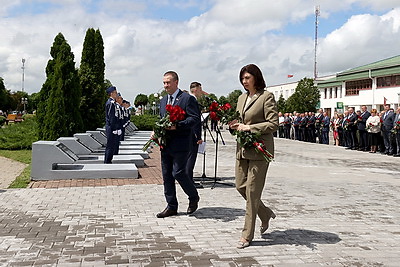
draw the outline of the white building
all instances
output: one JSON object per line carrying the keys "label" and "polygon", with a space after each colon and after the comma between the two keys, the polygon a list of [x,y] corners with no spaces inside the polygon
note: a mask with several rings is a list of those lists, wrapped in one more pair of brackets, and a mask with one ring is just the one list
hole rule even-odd
{"label": "white building", "polygon": [[321,94],[320,107],[330,114],[336,111],[341,113],[347,108],[352,107],[356,110],[360,109],[362,105],[366,105],[370,111],[373,107],[379,111],[383,110],[384,104],[390,104],[392,108],[397,109],[400,101],[400,55],[351,69],[338,73],[333,78],[321,81],[317,80],[316,82]]}
{"label": "white building", "polygon": [[[392,108],[397,109],[400,102],[400,55],[354,68],[332,75],[317,78],[315,82],[320,91],[320,107],[324,109],[330,117],[335,112],[343,113],[345,109],[352,107],[356,110],[360,109],[362,105],[366,105],[370,111],[373,107],[379,111],[383,110],[384,104],[390,104]],[[273,93],[277,101],[281,94],[286,100],[295,92],[298,82],[268,86],[267,90]]]}

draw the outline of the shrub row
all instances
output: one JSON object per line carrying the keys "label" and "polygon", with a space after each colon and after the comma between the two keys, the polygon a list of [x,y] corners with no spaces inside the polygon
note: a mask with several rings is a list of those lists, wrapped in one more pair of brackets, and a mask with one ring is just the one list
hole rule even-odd
{"label": "shrub row", "polygon": [[34,115],[24,115],[24,121],[19,123],[13,123],[3,128],[0,128],[0,149],[12,150],[27,149],[32,149],[32,143],[38,141],[37,127],[37,123]]}
{"label": "shrub row", "polygon": [[131,120],[139,129],[140,130],[153,130],[153,128],[156,122],[158,121],[159,117],[155,115],[143,114],[145,115],[131,116]]}

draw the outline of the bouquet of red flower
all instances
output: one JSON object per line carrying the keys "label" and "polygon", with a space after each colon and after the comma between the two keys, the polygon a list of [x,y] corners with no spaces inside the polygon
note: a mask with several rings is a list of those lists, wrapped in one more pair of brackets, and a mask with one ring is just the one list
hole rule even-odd
{"label": "bouquet of red flower", "polygon": [[400,129],[400,121],[397,121],[396,124],[391,131],[393,134],[397,134]]}
{"label": "bouquet of red flower", "polygon": [[235,111],[229,103],[228,103],[221,105],[219,104],[215,101],[213,101],[209,107],[210,117],[212,120],[221,121],[222,124],[227,124],[232,121],[238,118],[239,117],[238,112]]}
{"label": "bouquet of red flower", "polygon": [[235,130],[232,134],[236,136],[236,140],[241,147],[248,148],[252,148],[252,147],[259,153],[261,153],[264,158],[267,162],[269,162],[273,161],[274,157],[266,148],[266,147],[263,141],[259,141],[261,133],[254,133],[247,131],[239,131]]}
{"label": "bouquet of red flower", "polygon": [[177,122],[185,119],[185,112],[180,106],[176,105],[175,106],[171,105],[166,105],[166,111],[167,111],[166,115],[157,122],[156,122],[154,127],[153,129],[154,133],[152,137],[145,144],[141,150],[146,151],[152,143],[154,143],[159,146],[162,150],[164,148],[162,147],[166,144],[167,128],[168,128],[172,126]]}

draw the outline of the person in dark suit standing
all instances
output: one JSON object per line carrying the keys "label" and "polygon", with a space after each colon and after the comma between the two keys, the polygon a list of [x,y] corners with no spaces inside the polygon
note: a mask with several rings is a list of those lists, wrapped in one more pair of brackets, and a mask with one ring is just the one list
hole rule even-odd
{"label": "person in dark suit standing", "polygon": [[392,141],[390,137],[393,126],[395,116],[394,112],[390,110],[390,105],[386,104],[384,108],[385,112],[383,115],[382,132],[385,149],[384,154],[391,155],[393,155],[393,150]]}
{"label": "person in dark suit standing", "polygon": [[309,142],[316,143],[316,129],[315,125],[316,121],[316,116],[315,118],[314,112],[309,112],[309,117],[307,125],[307,129],[309,138]]}
{"label": "person in dark suit standing", "polygon": [[323,112],[323,116],[322,123],[321,128],[322,126],[321,136],[322,140],[322,144],[329,144],[329,137],[330,123],[330,119],[326,112]]}
{"label": "person in dark suit standing", "polygon": [[301,119],[299,124],[300,134],[300,141],[307,141],[306,138],[306,131],[307,119],[305,113],[301,113]]}
{"label": "person in dark suit standing", "polygon": [[349,138],[349,147],[346,148],[349,149],[356,150],[357,148],[357,138],[356,134],[357,130],[357,124],[356,126],[357,117],[356,113],[355,113],[353,108],[349,108],[348,110],[349,114],[348,112],[347,122]]}
{"label": "person in dark suit standing", "polygon": [[316,117],[315,128],[316,132],[316,136],[318,139],[318,143],[322,144],[321,130],[323,117],[323,110],[321,107],[318,111],[318,115]]}
{"label": "person in dark suit standing", "polygon": [[[192,138],[191,147],[187,161],[187,171],[189,178],[191,178],[194,182],[193,177],[193,169],[194,169],[197,157],[199,145],[203,143],[202,136],[201,138],[202,129],[202,125],[200,120],[199,122],[192,130]],[[197,99],[198,99],[204,94],[201,83],[197,82],[192,82],[190,85],[190,94],[195,98],[197,103]],[[196,183],[194,181],[196,188],[201,188],[204,186],[200,185],[202,184]],[[201,111],[200,105],[199,103],[199,116],[201,116],[200,109]]]}
{"label": "person in dark suit standing", "polygon": [[[277,107],[273,94],[265,89],[266,85],[260,69],[255,64],[249,64],[242,68],[239,75],[240,82],[247,91],[238,98],[237,106],[236,110],[240,113],[241,122],[235,121],[229,123],[230,128],[239,131],[249,131],[253,133],[261,133],[260,141],[264,142],[266,148],[270,153],[274,154],[274,141],[273,134],[278,128],[279,121]],[[236,189],[246,201],[246,209],[244,226],[237,247],[241,249],[249,246],[254,236],[256,219],[257,214],[261,221],[260,232],[262,234],[268,229],[270,219],[275,217],[274,212],[264,204],[261,198],[265,183],[269,163],[265,161],[262,155],[253,148],[244,148],[237,144],[236,153],[235,179]]]}
{"label": "person in dark suit standing", "polygon": [[368,134],[366,128],[366,123],[367,119],[371,116],[371,113],[368,111],[366,106],[364,104],[361,108],[361,113],[359,117],[358,116],[358,121],[357,125],[359,134],[359,150],[361,151],[365,151],[365,152],[369,151],[368,136]]}
{"label": "person in dark suit standing", "polygon": [[396,150],[398,151],[393,151],[393,156],[396,157],[400,157],[400,107],[398,107],[396,113],[394,120],[393,127],[395,134],[394,134],[397,148]]}
{"label": "person in dark suit standing", "polygon": [[163,211],[157,214],[158,219],[170,216],[177,215],[178,207],[178,203],[176,193],[175,181],[178,181],[184,192],[188,195],[189,201],[189,206],[187,210],[187,214],[191,214],[196,211],[198,207],[199,197],[197,190],[192,180],[188,175],[186,169],[188,157],[191,147],[193,128],[200,124],[199,109],[196,99],[178,88],[179,77],[177,73],[173,71],[169,71],[164,74],[163,81],[164,88],[167,93],[160,101],[160,114],[163,118],[167,113],[166,108],[167,104],[180,106],[185,112],[185,119],[176,123],[176,124],[167,129],[166,143],[161,150],[161,160],[164,190],[167,206]]}
{"label": "person in dark suit standing", "polygon": [[119,142],[122,131],[119,127],[119,115],[116,109],[116,103],[115,101],[117,97],[117,92],[116,87],[110,86],[106,91],[109,97],[105,105],[105,116],[106,122],[105,127],[106,131],[107,141],[105,152],[104,163],[108,164],[112,163],[112,161],[116,146]]}

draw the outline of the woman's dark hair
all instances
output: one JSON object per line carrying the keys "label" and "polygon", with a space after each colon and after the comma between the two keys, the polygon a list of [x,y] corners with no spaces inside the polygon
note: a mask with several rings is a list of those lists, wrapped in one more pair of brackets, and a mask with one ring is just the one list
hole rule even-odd
{"label": "woman's dark hair", "polygon": [[255,83],[254,85],[257,91],[258,90],[263,90],[266,86],[261,70],[254,64],[249,64],[241,68],[241,70],[239,76],[239,78],[240,82],[243,86],[242,77],[246,72],[254,76]]}

